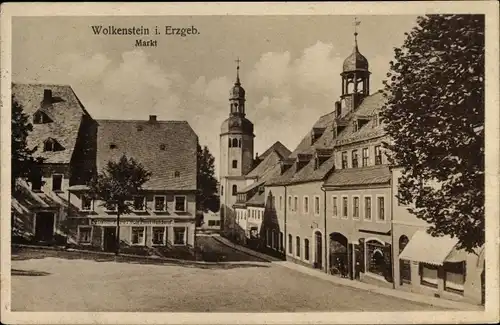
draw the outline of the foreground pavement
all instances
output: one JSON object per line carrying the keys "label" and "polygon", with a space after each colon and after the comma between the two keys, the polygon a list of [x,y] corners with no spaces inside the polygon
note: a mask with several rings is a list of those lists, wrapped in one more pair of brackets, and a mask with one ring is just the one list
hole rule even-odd
{"label": "foreground pavement", "polygon": [[123,312],[127,311],[146,312],[295,312],[322,311],[433,311],[445,309],[339,285],[292,269],[285,268],[276,263],[270,263],[231,248],[213,238],[205,237],[200,244],[206,250],[227,261],[207,264],[189,263],[178,265],[153,265],[77,259],[72,260],[54,257],[12,260],[12,311],[54,311]]}

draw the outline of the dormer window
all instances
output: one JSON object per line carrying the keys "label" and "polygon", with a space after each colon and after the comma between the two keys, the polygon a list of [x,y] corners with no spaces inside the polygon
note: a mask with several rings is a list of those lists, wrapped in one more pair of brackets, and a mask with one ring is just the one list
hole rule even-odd
{"label": "dormer window", "polygon": [[46,152],[51,152],[64,150],[64,149],[56,140],[52,138],[48,138],[48,139],[44,141],[43,151]]}
{"label": "dormer window", "polygon": [[179,171],[175,171],[174,173],[174,177],[177,178],[181,177],[180,176],[180,172]]}
{"label": "dormer window", "polygon": [[323,134],[323,133],[325,130],[325,128],[313,128],[313,130],[311,132],[311,144],[312,144],[318,140]]}
{"label": "dormer window", "polygon": [[36,124],[40,124],[49,123],[53,121],[49,118],[47,114],[39,110],[40,111],[36,111],[33,116],[33,123]]}
{"label": "dormer window", "polygon": [[357,132],[358,130],[358,122],[359,121],[355,120],[353,122],[353,132]]}
{"label": "dormer window", "polygon": [[166,145],[164,144],[160,144],[160,150],[165,151],[166,149]]}
{"label": "dormer window", "polygon": [[109,145],[109,148],[112,149],[116,149],[117,147],[117,145],[112,143],[112,144]]}

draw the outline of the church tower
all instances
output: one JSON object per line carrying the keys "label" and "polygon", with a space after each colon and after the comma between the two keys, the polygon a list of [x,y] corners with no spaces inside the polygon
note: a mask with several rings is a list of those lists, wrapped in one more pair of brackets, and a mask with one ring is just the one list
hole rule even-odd
{"label": "church tower", "polygon": [[233,206],[236,202],[237,197],[236,192],[246,186],[246,180],[245,175],[253,168],[254,140],[254,128],[253,123],[246,118],[245,95],[245,91],[241,84],[239,73],[239,66],[240,60],[238,60],[236,80],[229,94],[229,117],[221,124],[220,143],[220,162],[219,166],[221,211],[222,223],[225,231],[235,226],[233,211]]}
{"label": "church tower", "polygon": [[[357,38],[358,34],[355,28],[354,36],[354,47],[352,53],[343,61],[343,70],[341,74],[342,82],[342,92],[341,99],[342,103],[341,105],[337,104],[337,109],[342,108],[342,116],[348,112],[357,108],[363,99],[365,97],[369,95],[370,89],[370,76],[368,60],[359,52]],[[354,25],[356,27],[360,23],[355,20]]]}

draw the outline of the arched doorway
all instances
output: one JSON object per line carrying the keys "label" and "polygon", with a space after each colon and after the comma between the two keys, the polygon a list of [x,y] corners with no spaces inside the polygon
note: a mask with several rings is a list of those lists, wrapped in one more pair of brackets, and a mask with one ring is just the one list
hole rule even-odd
{"label": "arched doorway", "polygon": [[373,274],[383,277],[387,280],[389,280],[391,276],[391,264],[387,260],[391,257],[388,253],[389,247],[383,242],[379,240],[374,239],[366,240],[366,257],[367,271]]}
{"label": "arched doorway", "polygon": [[329,239],[329,256],[330,274],[331,274],[343,277],[347,277],[349,272],[348,251],[348,240],[344,235],[335,232],[330,234]]}
{"label": "arched doorway", "polygon": [[320,231],[316,231],[314,235],[315,239],[315,256],[314,267],[317,268],[321,269],[323,264],[322,261],[322,235]]}
{"label": "arched doorway", "polygon": [[[411,268],[410,261],[406,260],[401,260],[400,258],[399,262],[400,266],[399,274],[400,272],[400,286],[407,282],[407,284],[411,283]],[[404,249],[409,241],[408,237],[404,235],[402,235],[399,239],[399,255]]]}

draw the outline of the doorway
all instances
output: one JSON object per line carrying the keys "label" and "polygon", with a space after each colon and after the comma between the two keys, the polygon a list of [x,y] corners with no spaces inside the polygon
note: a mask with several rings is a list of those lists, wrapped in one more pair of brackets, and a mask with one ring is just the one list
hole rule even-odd
{"label": "doorway", "polygon": [[51,242],[54,237],[54,232],[55,214],[52,212],[38,212],[35,216],[35,240],[39,242]]}
{"label": "doorway", "polygon": [[104,234],[103,245],[104,251],[113,252],[116,250],[116,228],[114,227],[105,227],[104,230]]}
{"label": "doorway", "polygon": [[322,236],[321,232],[317,231],[315,233],[315,242],[316,246],[315,255],[315,267],[319,269],[322,269],[322,254],[323,256],[322,249]]}

